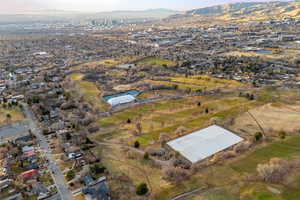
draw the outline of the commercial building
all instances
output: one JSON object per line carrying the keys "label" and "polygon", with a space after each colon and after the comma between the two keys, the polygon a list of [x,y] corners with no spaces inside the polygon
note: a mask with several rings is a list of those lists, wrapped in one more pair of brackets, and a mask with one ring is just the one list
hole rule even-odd
{"label": "commercial building", "polygon": [[204,129],[194,132],[190,134],[171,141],[166,144],[179,153],[192,163],[198,162],[230,147],[244,140],[242,138],[227,130],[217,125],[213,125]]}

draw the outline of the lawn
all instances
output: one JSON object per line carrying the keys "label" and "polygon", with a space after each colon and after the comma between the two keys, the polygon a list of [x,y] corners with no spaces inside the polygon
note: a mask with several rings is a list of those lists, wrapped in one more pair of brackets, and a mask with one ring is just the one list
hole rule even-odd
{"label": "lawn", "polygon": [[97,87],[96,83],[82,80],[84,76],[83,74],[78,73],[74,73],[70,75],[70,81],[71,79],[74,83],[74,86],[76,90],[77,94],[82,95],[86,101],[95,106],[95,108],[99,108],[100,110],[105,111],[109,109],[109,107],[107,103],[101,98],[101,90]]}
{"label": "lawn", "polygon": [[[25,120],[25,118],[22,112],[19,107],[5,108],[1,106],[0,107],[0,126],[1,126],[13,123],[20,122]],[[7,115],[10,115],[11,117],[12,118],[8,118]]]}
{"label": "lawn", "polygon": [[[297,175],[292,177],[292,182],[288,184],[278,185],[267,184],[262,182],[257,182],[248,184],[240,188],[240,195],[242,200],[298,200],[300,195],[300,174],[296,172],[296,173],[293,174]],[[275,193],[270,190],[270,188],[278,191],[281,193]]]}
{"label": "lawn", "polygon": [[260,148],[257,149],[245,157],[235,162],[230,165],[233,169],[240,173],[248,172],[249,173],[254,172],[256,169],[257,164],[266,162],[272,158],[275,157],[280,157],[290,159],[296,156],[300,156],[300,136],[294,136],[282,141],[277,141],[270,144],[264,147]]}
{"label": "lawn", "polygon": [[177,65],[177,63],[166,59],[164,59],[153,57],[149,57],[151,58],[147,58],[143,59],[136,64],[148,65],[162,67],[166,66],[167,67],[172,67]]}

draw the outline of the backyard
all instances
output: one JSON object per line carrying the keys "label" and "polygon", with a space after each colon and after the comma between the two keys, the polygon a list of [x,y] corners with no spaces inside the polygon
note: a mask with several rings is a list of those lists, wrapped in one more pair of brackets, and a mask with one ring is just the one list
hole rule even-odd
{"label": "backyard", "polygon": [[20,108],[15,106],[10,108],[8,107],[6,107],[0,106],[0,126],[1,126],[18,122],[24,121],[25,119],[25,117],[22,112]]}

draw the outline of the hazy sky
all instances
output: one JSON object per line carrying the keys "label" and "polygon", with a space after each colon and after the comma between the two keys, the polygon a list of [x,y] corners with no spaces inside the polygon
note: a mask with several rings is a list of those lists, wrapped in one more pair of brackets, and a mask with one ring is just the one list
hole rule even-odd
{"label": "hazy sky", "polygon": [[262,0],[0,0],[1,4],[0,9],[0,13],[7,13],[27,11],[33,10],[48,9],[70,10],[85,11],[99,11],[122,10],[137,10],[155,8],[164,8],[180,10],[185,10],[219,4],[239,2],[244,1],[253,2],[264,1]]}

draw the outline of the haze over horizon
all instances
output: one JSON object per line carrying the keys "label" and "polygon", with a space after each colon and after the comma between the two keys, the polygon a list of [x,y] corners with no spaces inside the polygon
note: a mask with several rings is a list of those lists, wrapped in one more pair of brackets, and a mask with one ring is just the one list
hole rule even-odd
{"label": "haze over horizon", "polygon": [[143,10],[150,9],[163,8],[177,10],[181,11],[188,10],[210,6],[222,4],[242,2],[266,2],[271,0],[200,0],[163,0],[165,1],[157,0],[84,0],[86,1],[78,0],[8,0],[10,1],[5,0],[4,6],[0,6],[0,14],[10,14],[26,12],[31,11],[48,10],[59,10],[72,11],[93,12],[97,12],[119,10]]}

